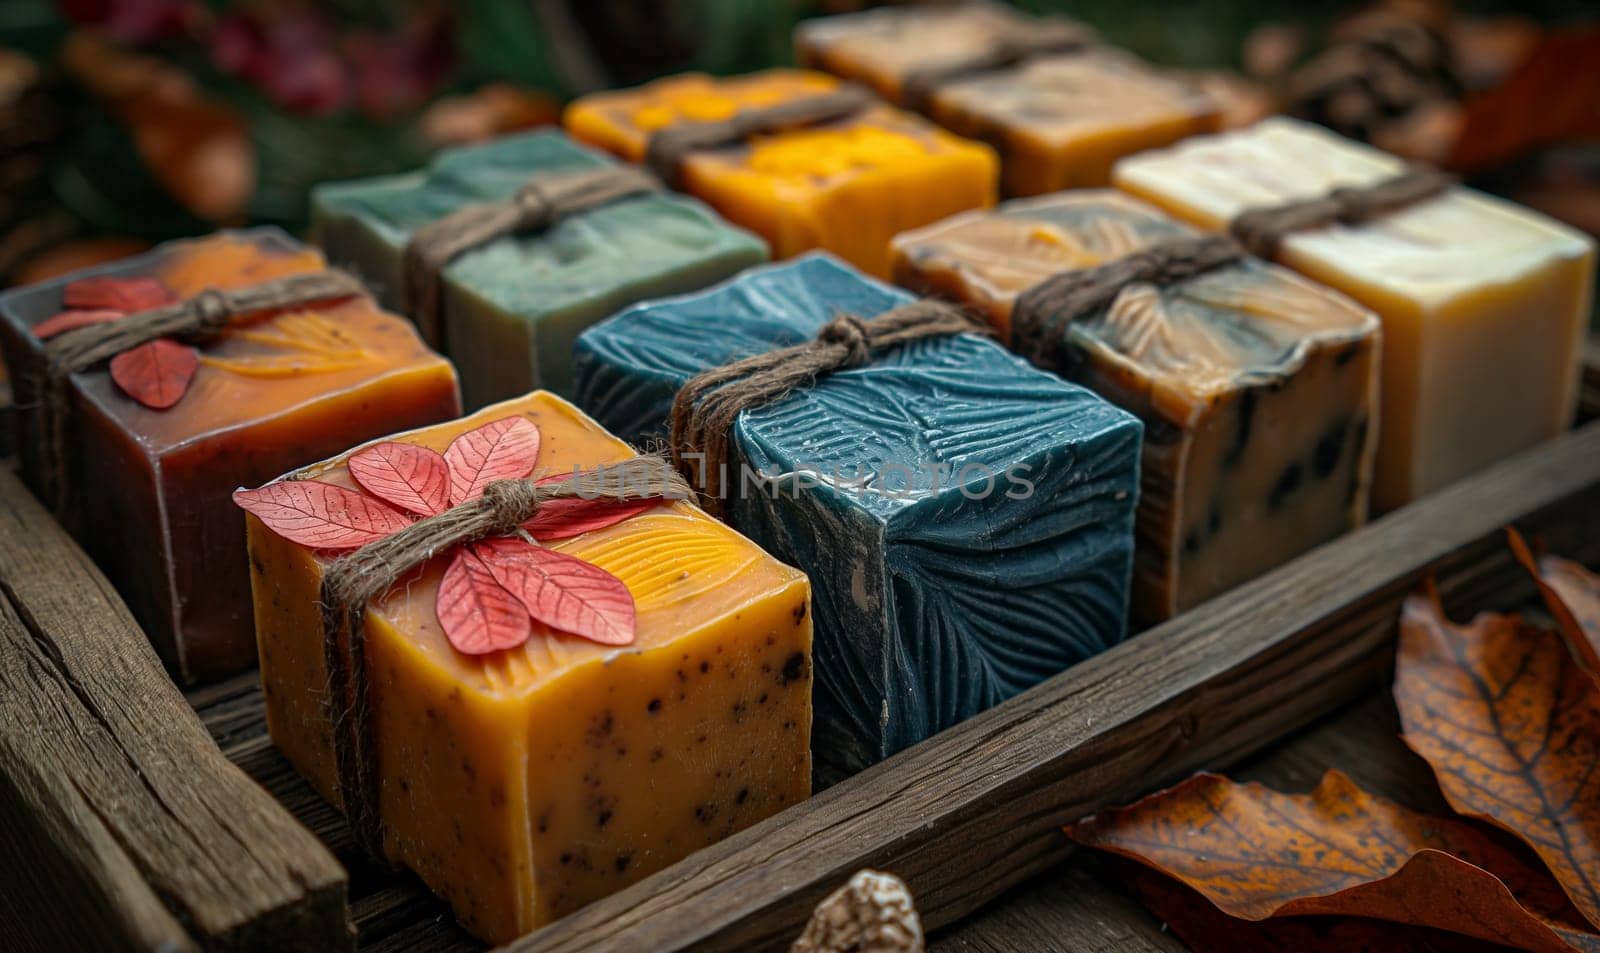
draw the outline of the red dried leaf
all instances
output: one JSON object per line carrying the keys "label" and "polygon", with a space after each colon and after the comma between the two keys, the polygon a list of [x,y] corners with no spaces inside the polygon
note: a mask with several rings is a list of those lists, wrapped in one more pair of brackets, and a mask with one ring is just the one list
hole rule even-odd
{"label": "red dried leaf", "polygon": [[163,411],[179,401],[186,392],[198,368],[200,355],[193,347],[165,338],[159,338],[112,357],[109,368],[112,379],[130,397],[146,407]]}
{"label": "red dried leaf", "polygon": [[451,442],[443,455],[450,469],[450,500],[454,505],[479,496],[487,484],[496,480],[525,478],[536,464],[540,445],[540,431],[533,422],[519,415],[496,420],[459,436]]}
{"label": "red dried leaf", "polygon": [[[1067,829],[1078,842],[1136,859],[1197,889],[1224,912],[1248,920],[1301,915],[1351,915],[1448,930],[1524,950],[1560,953],[1600,951],[1600,937],[1556,916],[1575,913],[1547,887],[1548,879],[1468,823],[1416,813],[1363,791],[1341,773],[1330,770],[1316,790],[1306,795],[1285,795],[1257,784],[1236,784],[1221,776],[1202,774],[1129,807],[1088,818]],[[1532,899],[1519,901],[1506,883],[1518,883]]]}
{"label": "red dried leaf", "polygon": [[124,317],[122,312],[113,310],[100,309],[96,310],[70,310],[59,313],[39,323],[32,328],[33,335],[42,340],[48,339],[62,333],[81,327],[111,322]]}
{"label": "red dried leaf", "polygon": [[1228,916],[1193,888],[1144,866],[1121,858],[1107,857],[1115,873],[1149,911],[1184,942],[1193,953],[1362,953],[1505,953],[1503,946],[1440,930],[1359,917],[1306,916],[1280,917],[1257,921]]}
{"label": "red dried leaf", "polygon": [[175,302],[177,297],[157,279],[145,277],[134,278],[92,277],[70,282],[63,290],[63,307],[70,309],[102,309],[119,311],[126,314],[152,309]]}
{"label": "red dried leaf", "polygon": [[619,578],[581,559],[513,538],[501,538],[474,544],[474,548],[489,568],[498,582],[521,601],[533,619],[554,629],[610,645],[627,645],[635,639],[636,608],[632,595]]}
{"label": "red dried leaf", "polygon": [[340,486],[310,480],[284,480],[254,490],[240,489],[232,494],[235,504],[258,517],[268,528],[289,541],[313,548],[332,550],[358,548],[406,527],[413,521],[408,516],[369,496]]}
{"label": "red dried leaf", "polygon": [[363,488],[390,503],[410,512],[425,516],[439,513],[449,508],[450,470],[444,458],[430,448],[399,442],[384,442],[364,449],[350,457],[347,465],[352,476]]}
{"label": "red dried leaf", "polygon": [[1409,597],[1403,609],[1394,693],[1407,745],[1428,761],[1449,804],[1458,812],[1494,823],[1525,840],[1548,866],[1576,906],[1590,922],[1600,927],[1600,690],[1594,677],[1574,661],[1562,637],[1527,624],[1517,616],[1482,613],[1468,625],[1456,626],[1445,615],[1432,586],[1426,594]]}
{"label": "red dried leaf", "polygon": [[[661,500],[620,501],[610,500],[574,498],[549,501],[541,505],[535,516],[521,525],[534,537],[541,540],[559,540],[613,525],[661,504]],[[539,479],[537,483],[544,484],[571,478],[569,473],[555,473]]]}
{"label": "red dried leaf", "polygon": [[502,587],[480,557],[469,547],[459,547],[442,578],[436,600],[436,615],[450,643],[461,653],[476,655],[517,647],[526,642],[532,631],[531,619],[527,610],[518,599]]}

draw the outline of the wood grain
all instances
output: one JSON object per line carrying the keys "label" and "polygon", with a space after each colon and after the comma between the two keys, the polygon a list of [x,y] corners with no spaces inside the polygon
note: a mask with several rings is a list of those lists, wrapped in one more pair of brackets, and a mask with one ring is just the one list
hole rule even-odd
{"label": "wood grain", "polygon": [[507,947],[520,953],[783,949],[820,897],[862,866],[891,870],[909,882],[930,930],[955,921],[1067,855],[1060,825],[1204,766],[1226,767],[1370,687],[1389,664],[1398,604],[1426,573],[1436,572],[1450,604],[1507,605],[1526,597],[1531,586],[1507,555],[1500,528],[1513,522],[1558,551],[1586,561],[1600,555],[1600,425],[1592,425],[1431,496],[1136,638],[632,887]]}
{"label": "wood grain", "polygon": [[[1011,951],[1055,949],[1139,953],[1188,949],[1119,885],[1118,879],[1092,851],[1075,850],[1068,860],[930,940],[931,953],[1007,953]],[[1342,770],[1366,790],[1385,796],[1415,810],[1445,815],[1450,813],[1427,765],[1399,740],[1400,723],[1385,678],[1359,701],[1272,746],[1228,773],[1238,780],[1262,782],[1282,791],[1310,791],[1330,767]]]}
{"label": "wood grain", "polygon": [[1070,861],[1046,873],[940,935],[930,938],[930,953],[1017,953],[1021,951],[1069,950],[1075,953],[1181,953],[1188,948],[1168,932],[1132,898],[1105,882],[1089,855],[1080,852]]}
{"label": "wood grain", "polygon": [[148,641],[103,576],[8,470],[0,467],[0,818],[0,855],[5,857],[7,903],[22,909],[0,925],[0,948],[217,950],[348,949],[344,872],[328,851],[277,802],[227,761],[163,669]]}

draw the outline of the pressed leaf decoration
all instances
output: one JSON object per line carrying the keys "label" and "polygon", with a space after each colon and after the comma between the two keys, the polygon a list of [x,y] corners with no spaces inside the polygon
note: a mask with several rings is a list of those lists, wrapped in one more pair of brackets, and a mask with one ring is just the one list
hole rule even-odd
{"label": "pressed leaf decoration", "polygon": [[383,442],[353,456],[347,463],[351,476],[366,490],[412,513],[426,516],[442,512],[449,507],[450,469],[443,457],[427,448],[399,442]]}
{"label": "pressed leaf decoration", "polygon": [[497,582],[521,601],[535,620],[603,644],[622,645],[632,642],[636,619],[634,600],[624,584],[612,574],[581,559],[513,538],[502,538],[475,544],[473,548],[485,561]]}
{"label": "pressed leaf decoration", "polygon": [[167,338],[158,338],[114,356],[109,363],[110,376],[130,397],[147,407],[154,409],[166,409],[176,404],[186,392],[199,366],[199,355],[195,348]]}
{"label": "pressed leaf decoration", "polygon": [[94,310],[70,310],[59,313],[35,325],[33,329],[35,336],[43,340],[76,328],[115,321],[124,316],[123,312],[103,309]]}
{"label": "pressed leaf decoration", "polygon": [[520,601],[497,582],[490,568],[471,546],[459,548],[442,577],[436,604],[437,618],[457,649],[468,654],[484,654],[521,645],[532,635],[531,615]]}
{"label": "pressed leaf decoration", "polygon": [[523,417],[508,417],[483,426],[460,436],[447,447],[444,456],[450,475],[449,496],[452,504],[460,504],[481,495],[485,486],[496,480],[526,477],[538,456],[541,437],[536,426]]}
{"label": "pressed leaf decoration", "polygon": [[326,550],[354,549],[379,540],[410,525],[412,519],[380,500],[344,487],[312,480],[287,480],[265,485],[259,489],[236,491],[233,498],[236,503],[259,518],[276,533],[289,541],[308,547]]}
{"label": "pressed leaf decoration", "polygon": [[[69,282],[63,290],[63,305],[67,310],[33,326],[35,337],[46,339],[78,328],[119,320],[127,315],[175,303],[177,299],[165,285],[153,278],[92,277]],[[132,399],[151,409],[164,410],[174,406],[187,391],[199,366],[199,353],[194,347],[169,338],[158,338],[117,355],[110,360],[109,373],[116,385]]]}
{"label": "pressed leaf decoration", "polygon": [[[440,583],[434,611],[448,639],[461,653],[477,655],[521,646],[532,634],[535,623],[605,645],[626,645],[634,640],[637,610],[631,593],[618,577],[586,561],[539,545],[536,541],[561,539],[613,525],[658,504],[655,500],[622,502],[575,498],[548,502],[522,527],[530,538],[506,537],[455,546]],[[353,550],[480,495],[495,480],[527,478],[537,465],[541,443],[538,427],[525,417],[511,415],[458,435],[442,455],[428,447],[392,441],[371,445],[350,456],[346,466],[362,492],[314,480],[287,480],[233,493],[235,502],[285,539],[320,550]],[[552,474],[539,482],[563,479],[567,474]]]}
{"label": "pressed leaf decoration", "polygon": [[63,290],[63,307],[75,310],[107,310],[126,314],[160,307],[173,302],[175,298],[169,289],[157,279],[145,277],[126,278],[104,277],[91,277],[70,282]]}

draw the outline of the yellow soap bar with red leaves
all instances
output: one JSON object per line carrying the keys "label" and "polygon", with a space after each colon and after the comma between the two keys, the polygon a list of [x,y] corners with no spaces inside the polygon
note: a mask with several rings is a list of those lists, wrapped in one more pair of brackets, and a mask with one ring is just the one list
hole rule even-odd
{"label": "yellow soap bar with red leaves", "polygon": [[[709,204],[730,221],[756,232],[767,241],[777,259],[816,249],[827,250],[877,277],[888,276],[888,243],[894,234],[966,210],[994,204],[999,162],[989,147],[953,135],[910,113],[876,102],[847,118],[750,138],[740,145],[692,153],[678,169],[678,185]],[[579,99],[568,108],[563,122],[573,137],[635,162],[644,160],[652,133],[678,124],[724,120],[739,112],[833,92],[839,81],[817,72],[773,70],[727,80],[686,73],[630,90],[592,94]]]}
{"label": "yellow soap bar with red leaves", "polygon": [[[810,20],[796,28],[795,39],[799,63],[868,84],[892,102],[921,111],[947,130],[992,144],[1002,156],[1002,191],[1013,196],[1041,194],[1067,188],[1108,186],[1112,166],[1119,158],[1220,128],[1223,106],[1200,87],[1175,73],[1158,70],[1125,52],[1096,44],[1091,30],[1061,18],[1035,18],[1000,3],[966,3],[936,6],[891,7]],[[1039,50],[1014,62],[992,62],[998,51],[1025,48]],[[949,74],[935,80],[918,80],[942,72]]]}
{"label": "yellow soap bar with red leaves", "polygon": [[[533,637],[518,647],[472,656],[454,648],[436,617],[435,601],[448,556],[428,562],[367,608],[365,627],[384,851],[449,901],[465,928],[492,943],[507,942],[809,796],[810,785],[811,627],[808,579],[688,503],[661,504],[613,525],[541,544],[596,565],[622,580],[636,604],[636,639],[626,646],[603,645],[535,625]],[[273,741],[326,798],[339,804],[318,589],[330,556],[284,539],[250,514],[249,545],[267,719]],[[536,473],[561,473],[627,460],[634,452],[568,403],[544,391],[451,422],[389,438],[443,451],[456,436],[508,416],[522,416],[541,432]],[[310,468],[305,477],[355,489],[344,456]]]}

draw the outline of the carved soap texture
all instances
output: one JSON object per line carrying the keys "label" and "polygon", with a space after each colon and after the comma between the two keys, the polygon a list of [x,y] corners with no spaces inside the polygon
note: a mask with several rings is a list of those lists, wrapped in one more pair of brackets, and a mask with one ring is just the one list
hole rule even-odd
{"label": "carved soap texture", "polygon": [[[779,558],[808,572],[814,585],[817,687],[813,743],[819,781],[829,784],[1018,692],[1120,640],[1124,634],[1141,427],[1136,419],[1077,386],[1032,368],[988,339],[966,335],[924,340],[883,354],[868,366],[837,372],[772,404],[741,413],[733,437],[733,455],[735,492],[729,522]],[[761,268],[705,293],[641,304],[584,333],[575,354],[580,403],[625,440],[659,440],[676,390],[695,373],[744,356],[808,340],[840,310],[868,317],[912,299],[825,256],[811,255],[786,265]]]}
{"label": "carved soap texture", "polygon": [[[1263,261],[1248,259],[1164,288],[1141,282],[1124,287],[1109,305],[1064,323],[1061,362],[1052,368],[1140,416],[1146,426],[1132,606],[1136,620],[1153,623],[1185,610],[1360,524],[1365,518],[1372,472],[1379,334],[1377,317],[1346,297]],[[995,211],[966,214],[901,236],[895,241],[896,278],[909,287],[954,298],[983,313],[1003,335],[1010,333],[1013,304],[1021,292],[1055,275],[1088,269],[1193,232],[1150,206],[1110,190],[1083,190],[1007,203]]]}
{"label": "carved soap texture", "polygon": [[[503,238],[464,254],[445,269],[443,298],[446,350],[460,369],[467,405],[474,407],[539,388],[570,394],[570,357],[573,340],[584,328],[643,298],[694,290],[714,283],[766,258],[765,246],[751,234],[723,222],[703,204],[686,196],[665,193],[632,197],[572,217],[543,232]],[[415,173],[319,186],[313,194],[314,233],[332,261],[352,268],[371,281],[388,307],[401,308],[401,256],[412,231],[472,203],[507,200],[534,175],[605,167],[613,161],[548,130],[442,153],[427,169]]]}
{"label": "carved soap texture", "polygon": [[[1363,225],[1336,225],[1293,235],[1283,242],[1276,260],[1371,307],[1383,324],[1381,415],[1374,495],[1374,507],[1387,510],[1566,430],[1576,406],[1581,344],[1593,294],[1595,251],[1592,239],[1522,207],[1468,189],[1456,188]],[[1395,176],[1406,168],[1400,159],[1306,123],[1274,117],[1246,130],[1194,139],[1120,162],[1115,171],[1115,185],[1203,228],[1220,229],[1242,211],[1322,196],[1333,188],[1366,186]]]}

